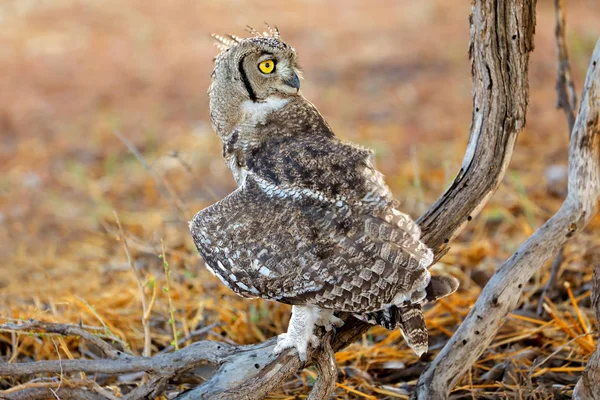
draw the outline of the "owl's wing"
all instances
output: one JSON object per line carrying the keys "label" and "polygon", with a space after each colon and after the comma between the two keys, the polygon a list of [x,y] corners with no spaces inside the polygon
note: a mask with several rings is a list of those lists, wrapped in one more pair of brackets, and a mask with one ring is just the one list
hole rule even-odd
{"label": "owl's wing", "polygon": [[207,265],[222,281],[239,294],[276,300],[292,304],[309,304],[324,308],[358,313],[379,310],[391,303],[423,299],[429,279],[427,268],[432,260],[432,252],[417,239],[414,231],[405,226],[407,216],[391,209],[374,209],[364,206],[358,207],[338,199],[331,199],[317,191],[272,184],[249,172],[244,185],[223,200],[197,214],[190,225],[194,240]]}

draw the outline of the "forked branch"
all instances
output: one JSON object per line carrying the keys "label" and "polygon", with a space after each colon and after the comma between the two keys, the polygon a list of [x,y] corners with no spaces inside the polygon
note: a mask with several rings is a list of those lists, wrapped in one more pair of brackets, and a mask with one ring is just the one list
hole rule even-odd
{"label": "forked branch", "polygon": [[586,79],[580,108],[572,134],[569,152],[568,195],[560,210],[530,237],[500,268],[484,288],[476,303],[469,314],[437,357],[428,367],[419,380],[415,394],[416,398],[426,400],[445,399],[451,389],[483,352],[495,336],[510,312],[515,309],[521,299],[516,295],[540,267],[563,246],[566,241],[585,228],[596,212],[597,203],[600,198],[600,39],[593,53]]}

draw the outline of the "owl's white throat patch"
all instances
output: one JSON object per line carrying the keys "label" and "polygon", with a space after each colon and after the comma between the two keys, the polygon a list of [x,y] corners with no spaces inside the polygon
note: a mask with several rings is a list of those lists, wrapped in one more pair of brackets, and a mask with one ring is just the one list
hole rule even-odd
{"label": "owl's white throat patch", "polygon": [[273,112],[282,108],[291,100],[277,97],[270,97],[265,100],[261,101],[256,101],[247,100],[242,103],[242,110],[247,119],[253,123],[264,122],[266,116]]}

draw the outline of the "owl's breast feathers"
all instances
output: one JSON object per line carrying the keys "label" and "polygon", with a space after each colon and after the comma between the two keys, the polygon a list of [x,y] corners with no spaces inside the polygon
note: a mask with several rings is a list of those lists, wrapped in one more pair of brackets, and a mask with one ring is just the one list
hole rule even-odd
{"label": "owl's breast feathers", "polygon": [[323,308],[354,312],[378,311],[390,304],[422,300],[430,278],[427,268],[433,260],[432,251],[419,241],[420,229],[411,219],[394,208],[394,201],[380,173],[372,167],[370,151],[340,141],[331,135],[272,135],[245,155],[246,178],[241,186],[226,198],[198,213],[189,225],[195,242],[209,269],[236,293],[249,297],[261,297],[291,304],[309,304]]}
{"label": "owl's breast feathers", "polygon": [[248,171],[276,185],[299,187],[316,191],[332,199],[341,197],[356,202],[371,194],[372,200],[387,203],[393,202],[393,198],[381,174],[372,165],[372,151],[351,143],[344,142],[338,139],[316,108],[306,100],[292,102],[260,119],[248,117],[251,126],[242,124],[233,130],[229,141],[224,144],[224,155],[228,161],[234,159],[240,168]]}

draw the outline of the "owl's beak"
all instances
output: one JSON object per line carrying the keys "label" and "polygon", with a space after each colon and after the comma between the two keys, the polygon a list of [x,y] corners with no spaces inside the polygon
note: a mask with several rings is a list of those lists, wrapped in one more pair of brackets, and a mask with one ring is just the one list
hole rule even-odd
{"label": "owl's beak", "polygon": [[284,84],[285,84],[296,89],[298,91],[300,88],[300,82],[299,78],[295,72],[294,71],[292,75],[290,78],[284,79],[283,80]]}

